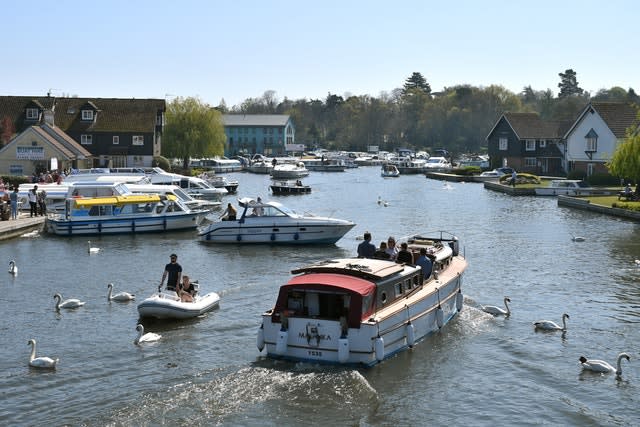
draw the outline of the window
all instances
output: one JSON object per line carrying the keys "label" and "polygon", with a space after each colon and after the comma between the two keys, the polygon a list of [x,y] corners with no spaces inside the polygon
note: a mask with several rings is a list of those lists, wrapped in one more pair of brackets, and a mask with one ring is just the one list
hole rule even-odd
{"label": "window", "polygon": [[535,151],[536,147],[535,142],[535,140],[530,139],[525,141],[525,150],[528,151]]}
{"label": "window", "polygon": [[507,150],[508,144],[508,139],[503,137],[502,137],[500,138],[499,139],[499,150]]}
{"label": "window", "polygon": [[546,141],[545,139],[541,139],[539,142],[540,149],[541,148],[545,148],[546,146]]}
{"label": "window", "polygon": [[586,138],[586,151],[592,152],[596,152],[597,150],[597,138],[592,137],[590,138]]}
{"label": "window", "polygon": [[119,143],[119,136],[113,136],[113,143],[114,145],[118,145]]}
{"label": "window", "polygon": [[27,108],[26,111],[26,119],[29,120],[37,120],[39,115],[38,113],[38,109],[36,108]]}
{"label": "window", "polygon": [[81,135],[81,144],[84,145],[88,145],[92,144],[92,135],[88,135],[85,134]]}
{"label": "window", "polygon": [[94,116],[94,114],[93,110],[82,110],[82,120],[89,121],[93,120]]}
{"label": "window", "polygon": [[537,164],[536,158],[534,157],[525,157],[524,160],[524,166],[530,168],[535,168]]}
{"label": "window", "polygon": [[592,163],[588,163],[587,166],[587,176],[592,176],[594,172],[594,164]]}
{"label": "window", "polygon": [[143,146],[144,144],[144,136],[140,135],[134,135],[132,141],[132,145],[137,146]]}

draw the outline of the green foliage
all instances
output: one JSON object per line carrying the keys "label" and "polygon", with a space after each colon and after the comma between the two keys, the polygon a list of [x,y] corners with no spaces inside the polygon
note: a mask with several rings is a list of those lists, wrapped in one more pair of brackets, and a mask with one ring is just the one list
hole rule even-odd
{"label": "green foliage", "polygon": [[466,167],[456,168],[452,169],[451,173],[456,175],[467,176],[478,175],[482,172],[482,168],[481,168],[477,166],[464,166]]}
{"label": "green foliage", "polygon": [[629,202],[617,201],[612,203],[612,208],[617,208],[640,212],[640,202]]}
{"label": "green foliage", "polygon": [[575,95],[582,95],[585,91],[578,86],[577,78],[577,74],[573,69],[568,69],[563,73],[558,73],[562,81],[557,85],[560,89],[559,98],[563,98]]}
{"label": "green foliage", "polygon": [[[517,178],[516,183],[517,185],[524,184],[540,184],[541,182],[540,178],[536,175],[527,173],[517,173]],[[499,182],[502,184],[507,184],[511,179],[511,175],[504,175],[499,178]]]}
{"label": "green foliage", "polygon": [[[631,128],[627,133],[627,138],[620,144],[619,144],[607,165],[611,174],[620,179],[630,180],[634,182],[640,182],[640,135]],[[638,113],[638,119],[640,122],[640,113]]]}
{"label": "green foliage", "polygon": [[429,84],[422,74],[418,72],[414,72],[411,76],[406,79],[404,86],[404,95],[408,94],[416,90],[420,91],[426,94],[431,94],[431,88]]}
{"label": "green foliage", "polygon": [[4,184],[7,189],[11,186],[19,185],[22,184],[29,183],[31,182],[31,178],[26,176],[6,175],[2,175],[1,177]]}
{"label": "green foliage", "polygon": [[620,180],[618,177],[603,173],[595,173],[590,176],[583,178],[574,178],[577,179],[583,179],[591,186],[616,186],[620,185]]}
{"label": "green foliage", "polygon": [[171,171],[171,165],[170,161],[166,158],[162,156],[156,156],[153,158],[152,165],[154,167],[159,167],[166,171]]}

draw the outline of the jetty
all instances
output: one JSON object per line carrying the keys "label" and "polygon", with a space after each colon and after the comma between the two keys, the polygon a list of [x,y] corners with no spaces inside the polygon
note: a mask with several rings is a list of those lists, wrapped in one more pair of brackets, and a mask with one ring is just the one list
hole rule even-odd
{"label": "jetty", "polygon": [[17,220],[4,220],[0,221],[0,241],[2,241],[14,238],[31,231],[38,230],[43,230],[46,216],[29,217],[29,213],[19,212]]}

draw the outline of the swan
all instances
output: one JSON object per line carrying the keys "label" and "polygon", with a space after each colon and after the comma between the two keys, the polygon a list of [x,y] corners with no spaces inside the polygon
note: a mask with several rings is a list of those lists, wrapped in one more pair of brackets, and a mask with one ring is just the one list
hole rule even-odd
{"label": "swan", "polygon": [[11,260],[9,263],[9,268],[8,272],[13,275],[17,275],[18,271],[18,267],[16,265],[15,260]]}
{"label": "swan", "polygon": [[153,342],[160,340],[161,336],[161,335],[154,333],[150,332],[145,334],[144,332],[144,328],[142,324],[138,324],[136,327],[137,332],[138,330],[138,335],[134,341],[134,344],[139,345],[140,343]]}
{"label": "swan", "polygon": [[114,295],[112,295],[112,293],[113,283],[109,283],[108,286],[108,301],[126,302],[128,301],[135,300],[135,295],[127,292],[120,292]]}
{"label": "swan", "polygon": [[562,314],[562,319],[563,327],[560,326],[556,323],[552,321],[548,320],[541,320],[534,322],[534,328],[536,329],[552,331],[566,331],[567,327],[566,326],[566,320],[570,316],[566,313]]}
{"label": "swan", "polygon": [[636,259],[635,262],[636,265],[640,265],[640,259]]}
{"label": "swan", "polygon": [[596,372],[605,373],[615,372],[619,377],[621,374],[621,362],[622,358],[626,358],[629,362],[630,358],[628,354],[623,352],[618,355],[617,360],[617,369],[615,368],[605,361],[601,360],[591,359],[587,359],[583,356],[580,357],[579,360],[584,370],[588,370]]}
{"label": "swan", "polygon": [[61,302],[62,298],[61,294],[57,293],[53,296],[56,301],[56,310],[59,312],[60,308],[71,309],[77,308],[82,306],[86,303],[77,299],[67,299]]}
{"label": "swan", "polygon": [[27,344],[32,346],[32,347],[29,359],[29,365],[33,367],[38,368],[55,369],[57,364],[59,360],[58,358],[54,359],[47,357],[43,356],[39,357],[35,357],[36,351],[36,343],[35,339],[30,339]]}
{"label": "swan", "polygon": [[509,316],[511,314],[510,309],[508,305],[511,301],[510,298],[506,297],[504,298],[504,302],[506,309],[506,310],[496,306],[481,306],[482,310],[488,313],[496,316],[501,315]]}
{"label": "swan", "polygon": [[100,248],[96,247],[92,247],[91,245],[91,241],[88,241],[88,252],[89,254],[98,253],[100,250]]}

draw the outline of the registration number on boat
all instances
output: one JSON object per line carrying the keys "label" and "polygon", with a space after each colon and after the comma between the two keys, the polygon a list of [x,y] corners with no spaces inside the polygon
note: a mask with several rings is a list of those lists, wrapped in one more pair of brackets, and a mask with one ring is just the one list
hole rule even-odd
{"label": "registration number on boat", "polygon": [[308,353],[309,356],[322,357],[322,353],[321,351],[313,350],[309,350]]}

